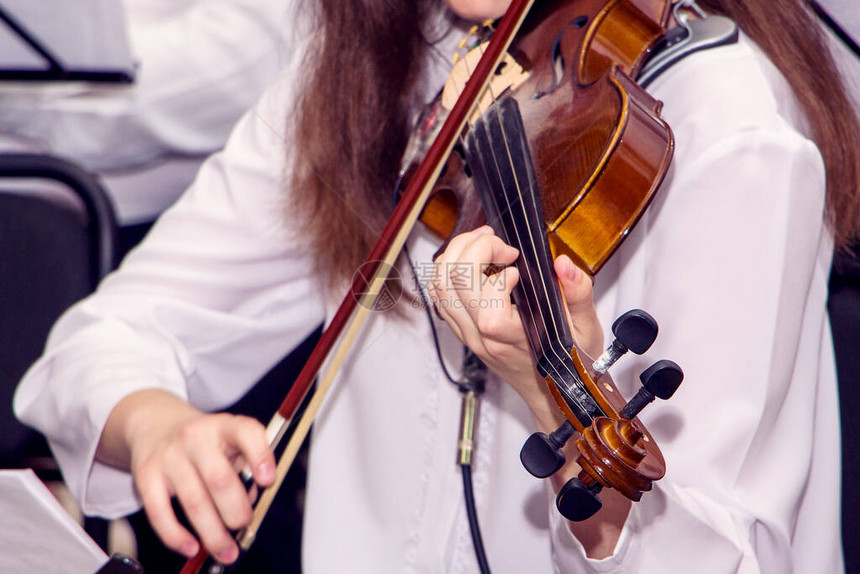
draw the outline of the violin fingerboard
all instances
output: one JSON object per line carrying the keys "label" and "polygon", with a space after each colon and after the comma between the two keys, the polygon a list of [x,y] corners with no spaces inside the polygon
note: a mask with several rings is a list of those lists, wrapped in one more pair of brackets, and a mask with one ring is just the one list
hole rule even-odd
{"label": "violin fingerboard", "polygon": [[587,427],[595,417],[605,415],[587,391],[582,377],[587,375],[578,371],[569,353],[574,343],[552,262],[539,193],[518,103],[512,98],[504,98],[493,104],[471,128],[466,139],[466,155],[489,222],[499,237],[520,251],[520,256],[515,263],[521,278],[511,295],[517,307],[539,372],[553,380],[565,402],[580,422]]}

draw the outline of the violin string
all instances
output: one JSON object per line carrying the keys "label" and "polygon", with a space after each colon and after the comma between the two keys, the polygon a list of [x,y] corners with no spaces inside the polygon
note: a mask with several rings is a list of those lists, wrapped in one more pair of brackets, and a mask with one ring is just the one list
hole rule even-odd
{"label": "violin string", "polygon": [[[503,140],[507,139],[506,138],[496,102],[498,101],[498,95],[496,94],[492,79],[488,83],[486,88],[489,92],[497,119],[502,132]],[[525,297],[525,303],[529,308],[529,317],[532,321],[534,328],[539,329],[535,316],[534,309],[531,308],[531,301]],[[467,75],[471,76],[473,71],[470,67],[469,58],[465,57],[463,64],[466,68]],[[506,243],[511,244],[510,238],[507,230],[503,227],[500,232],[504,234]],[[487,43],[481,43],[478,48],[482,57],[486,51]],[[538,341],[542,355],[547,354],[547,350],[543,348],[543,341],[540,337]],[[507,140],[505,143],[509,162],[513,164],[508,147]],[[462,133],[459,137],[461,145],[466,148]],[[471,117],[469,121],[470,130],[474,128]],[[495,169],[501,178],[501,172],[497,164]],[[455,86],[458,91],[462,92],[462,87]],[[453,77],[456,83],[456,73]],[[550,362],[550,363],[554,370],[554,365]],[[519,185],[517,182],[518,191],[519,193]],[[520,244],[523,242],[519,241],[516,243]],[[527,266],[525,271],[529,272]],[[523,282],[520,282],[521,287]]]}
{"label": "violin string", "polygon": [[[509,162],[513,165],[513,161],[510,155],[503,126],[496,103],[499,99],[494,87],[491,79],[488,83],[486,88],[489,92],[492,102],[491,106],[496,114],[505,144]],[[531,306],[530,300],[525,300],[530,310],[529,316],[532,320],[535,329],[539,328],[535,318],[535,314]],[[505,236],[506,243],[511,244],[509,234],[507,229],[504,228],[500,230]],[[467,57],[464,62],[468,76],[471,76],[473,70],[469,69],[469,61]],[[481,43],[478,49],[481,50],[481,57],[485,53],[488,43]],[[546,354],[546,350],[543,347],[543,340],[539,340],[540,350],[542,354]],[[460,135],[460,143],[465,147],[464,136]],[[496,170],[501,180],[501,172],[497,164]],[[470,120],[470,130],[474,127]],[[517,187],[519,193],[519,185],[517,181]],[[512,212],[509,205],[508,211]],[[516,243],[520,244],[523,242],[519,241]],[[523,282],[520,282],[521,287]]]}
{"label": "violin string", "polygon": [[[542,255],[542,251],[538,246],[535,240],[535,230],[531,229],[530,219],[524,202],[527,198],[523,194],[523,186],[519,180],[519,172],[515,169],[508,136],[505,132],[504,122],[502,122],[498,106],[494,106],[496,110],[496,117],[513,177],[517,192],[517,196],[520,200],[516,206],[511,204],[509,195],[505,194],[507,208],[513,213],[514,209],[519,209],[526,226],[526,234],[527,242],[523,242],[518,225],[513,225],[517,234],[518,244],[521,248],[527,246],[531,249],[530,253],[535,262]],[[563,337],[561,330],[561,318],[556,317],[552,306],[547,306],[546,311],[551,321],[552,327],[551,334],[555,340],[549,342],[549,350],[559,361],[558,365],[573,377],[578,379],[577,375],[571,370],[564,356],[560,354],[559,347],[564,348]],[[540,288],[543,292],[544,300],[550,300],[549,291],[552,287],[541,266],[526,266],[526,270],[529,274],[531,290],[535,297],[539,297],[532,274],[533,270],[537,273]],[[528,195],[535,213],[540,213],[537,201],[537,193],[530,188]],[[546,324],[543,307],[538,304],[538,309],[541,314],[541,320]],[[550,361],[553,370],[556,375],[560,374],[554,362]],[[497,170],[501,180],[501,171],[497,163]],[[541,228],[537,233],[545,233]],[[531,183],[525,183],[531,188]],[[561,384],[562,380],[555,378]]]}
{"label": "violin string", "polygon": [[[513,231],[516,235],[516,244],[522,249],[528,249],[532,261],[536,261],[541,254],[534,240],[534,232],[528,218],[523,200],[522,186],[515,168],[510,149],[510,143],[498,110],[498,106],[494,106],[499,129],[502,135],[502,140],[505,145],[505,150],[514,178],[517,194],[520,199],[519,206],[512,205],[508,194],[504,194],[506,207],[510,213],[514,214],[516,209],[521,210],[526,229],[522,230],[519,225],[513,224]],[[549,358],[554,357],[556,361],[548,360],[548,372],[555,382],[565,388],[564,381],[559,368],[566,369],[569,375],[576,377],[567,366],[567,362],[559,349],[562,345],[548,341],[548,349],[544,348],[544,339],[538,338],[542,354]],[[549,300],[549,285],[540,265],[523,265],[523,269],[528,275],[528,285],[520,284],[523,289],[529,289],[535,300],[540,296],[537,286],[542,288],[545,300]],[[530,311],[529,316],[536,329],[539,329],[536,318],[538,314],[545,329],[551,325],[551,332],[555,337],[555,342],[560,343],[559,319],[549,306],[545,309],[537,303],[537,315],[532,308],[531,299],[524,297]],[[499,179],[502,180],[501,167],[497,161],[497,156],[493,153],[493,158]],[[564,394],[573,400],[584,410],[583,405],[569,391]],[[509,235],[506,240],[511,243]],[[534,192],[531,199],[534,201]],[[537,275],[537,283],[534,276]]]}
{"label": "violin string", "polygon": [[[564,383],[558,368],[559,366],[576,381],[580,380],[579,374],[575,373],[560,352],[559,347],[564,348],[559,321],[551,307],[547,309],[552,325],[552,334],[555,340],[549,342],[549,349],[544,349],[542,337],[538,341],[542,355],[553,355],[557,361],[548,360],[550,375],[565,391],[565,395],[575,401],[584,412],[588,412],[581,403],[570,391]],[[518,196],[523,199],[522,189],[510,150],[510,145],[500,114],[499,107],[496,103],[498,99],[492,80],[487,85],[493,103],[492,107],[495,114],[505,147],[506,156],[513,174]],[[517,226],[514,226],[517,234],[518,245],[522,247],[528,245],[535,259],[539,256],[539,250],[534,241],[534,231],[530,228],[525,208],[521,200],[520,205],[528,230],[528,243],[522,241]],[[537,265],[537,273],[544,292],[545,300],[549,300],[548,283],[541,268]],[[539,297],[533,279],[531,266],[523,266],[529,275],[530,290],[535,298]],[[534,311],[527,296],[525,301],[529,306],[529,316],[535,328],[539,329]],[[510,204],[509,196],[505,194],[506,204],[510,213],[514,214],[514,206]],[[539,304],[538,309],[542,322],[547,325],[543,310]],[[500,181],[502,181],[502,174],[500,166],[496,163],[496,171]],[[533,191],[530,198],[537,209],[536,198]],[[468,69],[468,57],[465,61],[467,72],[470,76],[472,71]],[[480,48],[483,54],[486,44],[482,44]],[[506,237],[508,244],[510,244],[510,237]],[[526,288],[520,281],[520,287]],[[492,154],[495,163],[496,155]],[[464,144],[460,135],[461,145]]]}
{"label": "violin string", "polygon": [[[550,307],[549,312],[553,328],[550,336],[551,340],[547,342],[549,349],[545,348],[543,339],[539,337],[538,344],[541,355],[548,358],[548,374],[557,384],[557,388],[572,402],[578,405],[582,412],[589,412],[575,394],[574,390],[566,383],[562,372],[566,372],[575,382],[581,384],[580,376],[571,367],[559,326],[559,320]],[[506,149],[507,161],[511,166],[517,188],[518,195],[522,197],[521,189],[513,163],[507,138],[497,105],[493,105],[494,110]],[[537,332],[541,332],[536,318],[539,313],[544,325],[549,325],[539,304],[537,314],[533,308],[529,297],[524,297],[532,324]],[[529,274],[531,294],[537,299],[538,295],[534,283],[530,266],[525,266],[525,271]],[[537,258],[538,250],[529,231],[530,239],[529,244],[519,241],[520,247],[527,246],[531,248]],[[487,86],[492,101],[496,103],[499,99],[491,80]],[[547,297],[548,284],[542,270],[538,268],[540,282]],[[467,76],[471,76],[473,72],[467,56],[462,64],[466,68]],[[481,43],[477,48],[482,56],[486,49],[487,43]],[[461,92],[461,86],[457,86],[457,76],[453,73],[454,88]],[[512,243],[505,229],[500,230],[506,235],[505,239],[508,244]],[[506,196],[509,212],[513,214],[513,209]],[[459,137],[460,144],[465,148],[462,133]],[[501,175],[500,167],[496,165],[497,174]],[[474,126],[470,117],[469,123],[470,129]],[[464,40],[459,47],[466,45]],[[524,214],[525,206],[521,203]],[[456,64],[458,54],[453,62]],[[533,195],[532,202],[537,201]]]}
{"label": "violin string", "polygon": [[[428,297],[421,286],[413,261],[408,252],[408,247],[404,246],[405,254],[415,282],[428,314],[439,361],[444,375],[447,379],[458,387],[462,386],[462,382],[455,379],[450,373],[442,357],[440,345],[433,320],[429,313]],[[498,99],[491,81],[486,86],[494,103]],[[463,59],[462,65],[466,68],[467,77],[473,74],[468,57]],[[452,74],[451,79],[457,92],[462,93],[464,85],[457,85],[457,74]],[[482,56],[486,49],[487,43],[480,43],[477,48]],[[397,192],[402,176],[394,188],[394,197],[396,202]],[[460,42],[458,47],[462,48],[467,44],[468,36]],[[465,143],[462,133],[458,138],[461,145],[465,148]],[[543,347],[543,341],[539,341],[542,353],[546,355],[546,351]],[[470,35],[475,33],[477,25],[469,31]],[[455,54],[454,65],[458,62],[459,54]],[[507,236],[507,230],[503,229],[500,231]],[[537,322],[533,320],[534,327],[538,328]],[[472,127],[471,120],[469,120],[470,129]],[[532,309],[531,318],[535,315]],[[510,243],[509,237],[507,242]]]}

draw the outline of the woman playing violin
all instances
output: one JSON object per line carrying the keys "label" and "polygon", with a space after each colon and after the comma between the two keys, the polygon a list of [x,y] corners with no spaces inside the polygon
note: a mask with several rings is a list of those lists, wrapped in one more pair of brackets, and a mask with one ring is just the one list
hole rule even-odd
{"label": "woman playing violin", "polygon": [[[838,517],[839,463],[836,387],[825,302],[831,253],[854,237],[860,216],[858,125],[817,28],[800,0],[699,0],[706,13],[729,15],[743,30],[737,43],[693,54],[664,72],[649,88],[675,134],[674,164],[656,198],[628,239],[593,282],[565,256],[554,262],[579,347],[596,357],[605,345],[604,328],[624,310],[643,307],[657,319],[662,333],[649,354],[670,357],[683,366],[687,382],[670,402],[641,415],[667,460],[667,475],[635,505],[607,490],[602,511],[582,523],[568,522],[553,509],[554,489],[577,472],[570,463],[550,482],[537,481],[523,470],[516,454],[531,431],[553,431],[562,419],[527,351],[523,329],[508,297],[519,276],[514,269],[460,283],[438,269],[471,270],[511,264],[518,255],[486,226],[455,237],[433,266],[438,239],[417,228],[408,242],[417,273],[449,329],[440,331],[442,355],[455,369],[466,343],[491,369],[480,417],[474,475],[478,509],[490,564],[496,572],[839,572],[842,568]],[[249,464],[260,486],[273,482],[275,462],[260,424],[253,419],[214,413],[238,399],[281,355],[330,314],[387,219],[412,118],[444,81],[461,22],[498,17],[507,8],[506,0],[390,1],[309,0],[296,9],[295,56],[289,71],[237,126],[225,150],[208,160],[192,187],[93,297],[72,308],[56,325],[43,358],[30,370],[15,398],[19,416],[48,435],[69,484],[86,512],[117,517],[143,506],[164,544],[190,557],[202,545],[223,563],[234,562],[239,551],[229,532],[247,525],[252,509],[235,469]],[[315,424],[308,475],[303,560],[308,572],[461,572],[476,570],[454,457],[460,398],[441,373],[426,318],[410,280],[403,279],[404,294],[394,311],[373,313]],[[626,397],[635,392],[645,359],[632,358],[614,368],[613,377]],[[183,506],[194,532],[179,524],[170,506],[173,497]]]}

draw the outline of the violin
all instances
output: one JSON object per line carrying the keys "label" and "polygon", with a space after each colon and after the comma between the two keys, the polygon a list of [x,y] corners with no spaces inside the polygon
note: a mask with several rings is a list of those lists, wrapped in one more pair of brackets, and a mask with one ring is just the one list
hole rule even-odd
{"label": "violin", "polygon": [[[648,206],[668,169],[673,149],[672,131],[659,116],[660,105],[632,80],[653,46],[665,35],[670,6],[668,2],[584,2],[573,0],[540,4],[531,10],[489,88],[494,92],[473,116],[467,133],[422,214],[421,221],[444,238],[479,226],[484,214],[498,236],[521,252],[516,262],[520,279],[512,294],[527,334],[534,361],[567,422],[553,434],[532,434],[521,452],[522,463],[533,475],[546,478],[566,462],[560,447],[577,431],[583,435],[576,443],[582,472],[560,490],[557,500],[558,511],[571,520],[585,520],[600,508],[599,489],[610,486],[634,501],[665,473],[665,464],[655,442],[635,416],[654,397],[669,399],[684,378],[679,366],[662,360],[642,374],[643,387],[634,399],[625,403],[606,370],[619,358],[618,347],[642,354],[657,336],[656,321],[640,309],[623,315],[613,328],[619,338],[598,361],[589,360],[572,338],[551,261],[564,252],[591,276],[598,272]],[[450,78],[440,102],[457,100]]]}
{"label": "violin", "polygon": [[[513,1],[474,64],[469,64],[468,77],[418,163],[410,171],[409,182],[380,237],[289,393],[266,429],[273,449],[289,437],[277,467],[277,480],[259,495],[251,524],[235,536],[241,550],[248,550],[340,367],[418,218],[446,237],[475,223],[456,214],[484,212],[499,236],[519,250],[520,283],[513,296],[522,317],[535,360],[567,422],[553,435],[532,435],[521,456],[533,475],[552,474],[560,453],[557,443],[579,431],[580,475],[559,492],[558,507],[569,518],[582,519],[594,512],[599,488],[612,487],[636,501],[666,470],[659,448],[635,414],[656,395],[666,399],[680,382],[678,372],[665,363],[654,367],[637,397],[625,402],[605,370],[626,350],[642,348],[640,324],[650,325],[643,312],[616,324],[616,339],[609,354],[592,363],[574,342],[550,262],[554,254],[566,253],[591,275],[598,272],[645,210],[668,170],[673,148],[671,130],[659,117],[660,105],[631,79],[664,33],[670,16],[669,0],[567,0],[555,2]],[[225,571],[202,550],[183,567],[182,574]],[[518,85],[492,85],[503,68],[520,69]]]}

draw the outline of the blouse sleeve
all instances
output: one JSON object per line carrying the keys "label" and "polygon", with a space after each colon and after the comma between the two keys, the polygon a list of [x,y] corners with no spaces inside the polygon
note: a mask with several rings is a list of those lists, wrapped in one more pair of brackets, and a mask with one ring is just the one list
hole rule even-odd
{"label": "blouse sleeve", "polygon": [[291,84],[286,76],[239,122],[224,151],[207,160],[189,191],[158,222],[143,243],[126,258],[119,270],[107,278],[94,295],[71,308],[53,328],[44,356],[28,371],[17,392],[14,408],[21,419],[46,434],[70,488],[87,512],[111,517],[124,514],[138,507],[130,474],[94,461],[94,454],[106,418],[118,401],[133,391],[152,387],[168,390],[209,411],[227,406],[243,395],[257,379],[324,319],[324,304],[314,277],[308,246],[297,234],[283,186],[288,148],[286,140]]}
{"label": "blouse sleeve", "polygon": [[[818,149],[782,118],[770,90],[762,89],[760,71],[746,79],[744,66],[732,66],[731,75],[752,94],[746,103],[719,103],[681,82],[697,83],[680,71],[662,85],[678,146],[675,165],[663,190],[604,276],[598,277],[599,306],[604,324],[628,308],[643,307],[660,323],[660,336],[646,358],[637,357],[621,361],[612,374],[627,397],[637,389],[639,373],[657,358],[672,358],[685,370],[685,381],[671,401],[648,407],[640,416],[661,447],[667,463],[667,474],[631,511],[613,557],[590,561],[557,512],[552,511],[554,556],[558,572],[700,572],[705,573],[839,571],[838,500],[838,424],[832,356],[825,304],[832,243],[823,223],[824,169]],[[697,65],[721,81],[719,61],[712,68],[700,61]]]}

